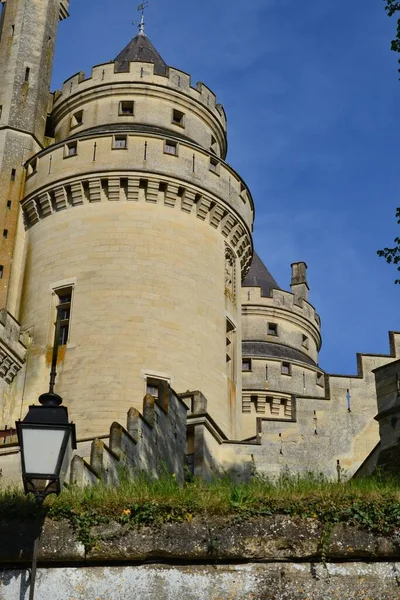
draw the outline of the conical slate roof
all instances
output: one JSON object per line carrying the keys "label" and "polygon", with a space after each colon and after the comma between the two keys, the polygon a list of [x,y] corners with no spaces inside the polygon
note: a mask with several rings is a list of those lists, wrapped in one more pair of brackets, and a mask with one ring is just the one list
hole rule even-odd
{"label": "conical slate roof", "polygon": [[120,53],[115,60],[115,68],[116,72],[129,72],[129,62],[148,62],[154,64],[154,74],[165,76],[167,73],[168,66],[158,52],[144,33],[139,33]]}
{"label": "conical slate roof", "polygon": [[244,287],[261,287],[261,295],[268,298],[272,289],[280,289],[278,284],[268,270],[256,252],[254,252],[253,259],[248,273],[242,285]]}

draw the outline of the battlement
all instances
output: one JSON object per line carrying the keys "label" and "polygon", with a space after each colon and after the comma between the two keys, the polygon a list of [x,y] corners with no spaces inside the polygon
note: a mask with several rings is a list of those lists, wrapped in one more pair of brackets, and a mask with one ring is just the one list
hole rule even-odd
{"label": "battlement", "polygon": [[179,483],[184,483],[184,464],[186,437],[186,407],[183,401],[173,392],[169,386],[165,385],[161,402],[148,393],[144,398],[142,413],[132,407],[128,412],[126,428],[116,422],[111,425],[108,445],[97,437],[91,444],[89,464],[81,455],[85,450],[85,445],[78,446],[77,452],[72,461],[70,476],[71,483],[83,486],[96,484],[100,481],[109,485],[117,485],[121,474],[125,472],[134,473],[144,472],[149,476],[158,477],[166,472],[173,473]]}
{"label": "battlement", "polygon": [[84,93],[95,87],[120,84],[152,85],[171,89],[178,93],[186,95],[196,102],[200,103],[215,116],[225,131],[227,122],[225,110],[217,101],[215,93],[203,83],[199,82],[193,87],[190,75],[173,67],[168,67],[166,76],[155,74],[153,63],[131,62],[129,72],[116,72],[114,62],[97,65],[93,67],[89,78],[83,72],[79,72],[65,81],[61,91],[55,91],[55,111],[65,101],[70,101],[73,96]]}
{"label": "battlement", "polygon": [[244,314],[254,313],[257,307],[267,310],[286,311],[290,312],[308,321],[319,333],[321,328],[321,320],[313,305],[303,299],[297,299],[293,293],[278,289],[273,289],[270,297],[261,296],[261,288],[255,287],[253,288],[242,288],[242,302]]}

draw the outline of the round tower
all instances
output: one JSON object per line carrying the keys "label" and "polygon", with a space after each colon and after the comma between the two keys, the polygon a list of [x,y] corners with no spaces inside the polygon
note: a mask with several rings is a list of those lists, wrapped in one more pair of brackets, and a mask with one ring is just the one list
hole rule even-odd
{"label": "round tower", "polygon": [[120,54],[114,62],[94,67],[89,78],[80,73],[66,81],[61,92],[56,93],[52,114],[55,142],[29,160],[25,197],[21,203],[27,236],[27,259],[21,309],[21,324],[33,332],[33,345],[30,350],[24,404],[29,404],[46,388],[57,304],[63,304],[56,388],[68,406],[80,437],[106,434],[113,420],[122,422],[130,406],[140,406],[145,391],[159,380],[168,381],[177,392],[200,389],[208,400],[208,410],[228,436],[237,437],[236,423],[240,421],[241,403],[240,372],[240,282],[250,264],[252,253],[253,200],[243,180],[226,162],[226,117],[213,92],[201,83],[193,88],[189,75],[167,65],[142,31]]}
{"label": "round tower", "polygon": [[250,269],[243,283],[242,292],[242,334],[243,338],[242,381],[243,394],[242,403],[242,431],[244,438],[254,437],[256,430],[256,416],[271,419],[290,420],[295,418],[295,397],[304,396],[325,397],[325,380],[324,373],[318,366],[318,354],[321,347],[320,319],[314,308],[308,301],[307,265],[303,262],[292,264],[291,292],[283,291],[255,252]]}

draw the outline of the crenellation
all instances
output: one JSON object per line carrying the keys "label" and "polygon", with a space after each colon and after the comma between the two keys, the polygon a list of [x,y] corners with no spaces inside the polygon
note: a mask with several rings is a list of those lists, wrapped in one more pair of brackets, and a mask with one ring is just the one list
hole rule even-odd
{"label": "crenellation", "polygon": [[226,115],[221,104],[217,104],[215,93],[204,84],[200,82],[194,88],[191,84],[191,77],[183,71],[170,67],[166,76],[154,74],[154,65],[150,63],[131,62],[129,72],[115,72],[115,63],[111,62],[93,66],[89,78],[81,71],[64,81],[61,91],[55,92],[55,110],[63,102],[79,92],[79,94],[100,84],[103,86],[113,84],[127,83],[139,85],[148,83],[165,88],[170,88],[178,91],[203,104],[208,110],[213,112],[226,125]]}
{"label": "crenellation", "polygon": [[[47,386],[56,307],[61,291],[72,295],[57,366],[57,390],[63,397],[80,434],[92,442],[91,461],[87,463],[91,443],[85,442],[74,460],[72,481],[90,484],[100,479],[116,485],[122,465],[154,472],[156,456],[169,458],[171,470],[183,477],[186,414],[171,387],[203,390],[183,395],[202,406],[190,416],[187,451],[193,460],[193,473],[208,477],[229,469],[245,480],[256,469],[271,476],[285,466],[293,470],[312,469],[317,455],[323,472],[334,476],[338,465],[353,474],[377,442],[377,424],[373,419],[376,400],[373,370],[399,359],[400,334],[392,334],[389,356],[359,355],[357,376],[329,375],[318,364],[322,340],[320,318],[308,300],[307,265],[303,262],[292,263],[291,292],[282,290],[253,250],[254,202],[244,181],[227,162],[227,117],[213,92],[202,82],[193,87],[190,75],[167,65],[145,36],[133,39],[115,61],[94,66],[88,78],[80,71],[64,82],[62,90],[48,96],[54,36],[46,48],[42,41],[68,11],[68,0],[9,0],[8,7],[32,8],[29,19],[17,23],[18,37],[25,26],[40,31],[32,53],[15,41],[0,40],[0,67],[6,65],[6,84],[0,91],[0,105],[4,102],[0,140],[0,195],[8,199],[0,264],[6,297],[9,268],[13,261],[11,300],[29,340],[28,361],[19,340],[20,326],[0,311],[0,419],[4,425],[19,417]],[[382,432],[394,442],[392,422],[382,415]],[[8,246],[7,237],[16,249],[14,262]],[[46,138],[43,128],[49,111],[50,120]],[[44,50],[47,65],[37,63]],[[19,225],[9,237],[9,223]],[[394,380],[391,372],[390,397],[392,402]],[[383,404],[387,390],[380,389]],[[126,430],[122,424],[128,411]]]}

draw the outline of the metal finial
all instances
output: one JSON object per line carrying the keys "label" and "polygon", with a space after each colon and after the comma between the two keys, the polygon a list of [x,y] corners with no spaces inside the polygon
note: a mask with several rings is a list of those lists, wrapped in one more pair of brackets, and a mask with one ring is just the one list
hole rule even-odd
{"label": "metal finial", "polygon": [[148,1],[146,1],[139,5],[137,10],[142,13],[141,14],[141,19],[139,25],[139,34],[145,35],[145,22],[144,17],[145,9],[146,9],[148,5]]}

